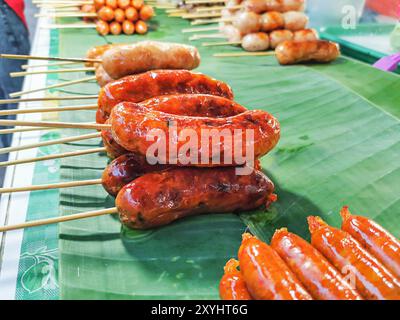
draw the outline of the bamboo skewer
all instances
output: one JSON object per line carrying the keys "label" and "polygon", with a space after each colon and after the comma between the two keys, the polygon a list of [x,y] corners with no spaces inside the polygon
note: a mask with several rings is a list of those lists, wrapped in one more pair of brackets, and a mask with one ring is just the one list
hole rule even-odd
{"label": "bamboo skewer", "polygon": [[10,76],[13,77],[19,77],[31,75],[42,74],[46,74],[63,73],[82,72],[91,72],[95,71],[95,68],[93,67],[85,67],[87,68],[63,69],[52,70],[34,71],[18,72],[14,72],[10,73]]}
{"label": "bamboo skewer", "polygon": [[61,128],[67,128],[84,129],[107,130],[111,128],[110,124],[87,123],[62,122],[57,122],[35,121],[30,121],[12,120],[0,119],[0,125],[5,126],[23,126],[38,127]]}
{"label": "bamboo skewer", "polygon": [[220,3],[224,3],[229,1],[227,0],[188,0],[184,3],[189,4],[207,4]]}
{"label": "bamboo skewer", "polygon": [[24,70],[32,68],[47,67],[51,67],[69,65],[79,64],[83,62],[72,62],[66,61],[68,62],[60,62],[52,63],[37,65],[33,65],[25,64],[20,67]]}
{"label": "bamboo skewer", "polygon": [[199,25],[210,24],[222,22],[231,22],[232,20],[232,18],[220,18],[216,19],[198,19],[191,22],[191,25]]}
{"label": "bamboo skewer", "polygon": [[80,62],[89,62],[100,63],[103,61],[100,59],[78,58],[69,58],[59,57],[39,56],[26,55],[6,54],[0,54],[0,58],[14,59],[19,60],[40,60],[59,61]]}
{"label": "bamboo skewer", "polygon": [[213,31],[218,31],[220,29],[219,26],[209,26],[211,27],[206,27],[192,28],[182,29],[182,33],[191,33],[196,32]]}
{"label": "bamboo skewer", "polygon": [[195,19],[210,18],[214,18],[221,17],[221,13],[188,13],[190,14],[186,14],[182,15],[182,18],[185,19]]}
{"label": "bamboo skewer", "polygon": [[69,221],[76,220],[105,215],[118,213],[117,208],[113,208],[105,209],[74,214],[52,218],[32,221],[22,223],[18,224],[0,227],[0,232],[2,232],[20,229],[31,227],[51,224]]}
{"label": "bamboo skewer", "polygon": [[32,3],[35,4],[47,4],[52,5],[61,4],[65,4],[78,5],[76,6],[87,4],[93,4],[93,2],[88,0],[33,0]]}
{"label": "bamboo skewer", "polygon": [[79,105],[77,106],[53,107],[46,108],[42,108],[20,109],[16,109],[0,110],[0,116],[8,115],[21,114],[39,113],[52,112],[74,111],[79,110],[95,110],[99,107],[96,105]]}
{"label": "bamboo skewer", "polygon": [[18,151],[30,149],[59,144],[90,139],[97,138],[101,137],[101,133],[95,133],[83,135],[70,137],[52,140],[50,141],[45,141],[37,143],[30,144],[12,147],[2,148],[0,148],[0,154],[3,154]]}
{"label": "bamboo skewer", "polygon": [[69,182],[64,182],[51,184],[39,185],[24,187],[22,187],[0,188],[0,194],[21,192],[36,191],[55,189],[65,188],[76,187],[94,185],[103,183],[101,179],[94,179],[92,180],[75,181]]}
{"label": "bamboo skewer", "polygon": [[96,24],[92,23],[86,23],[82,24],[78,23],[73,23],[75,24],[50,24],[41,26],[41,28],[46,29],[86,29],[90,28],[92,29],[96,28]]}
{"label": "bamboo skewer", "polygon": [[274,51],[265,51],[261,52],[241,52],[223,53],[217,53],[212,55],[215,57],[221,57],[219,58],[226,57],[234,57],[253,56],[272,56],[276,54]]}
{"label": "bamboo skewer", "polygon": [[76,12],[65,12],[63,13],[53,13],[35,14],[36,19],[37,18],[43,17],[54,18],[59,18],[78,17],[91,17],[96,18],[98,14],[94,13],[90,13]]}
{"label": "bamboo skewer", "polygon": [[202,46],[208,47],[211,46],[217,46],[234,45],[241,45],[242,42],[241,41],[233,42],[226,41],[224,42],[208,42],[202,43]]}
{"label": "bamboo skewer", "polygon": [[1,129],[0,131],[0,135],[3,134],[7,134],[23,132],[37,131],[48,130],[54,130],[54,128],[38,127],[34,127],[30,128],[21,128],[5,129]]}
{"label": "bamboo skewer", "polygon": [[0,100],[0,105],[4,104],[8,104],[21,103],[27,102],[48,101],[55,101],[72,100],[76,100],[80,99],[84,100],[89,99],[96,99],[99,97],[96,95],[89,95],[87,96],[73,96],[57,97],[53,97],[33,98],[13,99],[6,99]]}
{"label": "bamboo skewer", "polygon": [[100,148],[95,148],[84,150],[67,152],[58,154],[49,155],[38,157],[34,157],[25,159],[21,159],[8,161],[0,162],[0,167],[15,165],[29,163],[41,161],[51,160],[56,159],[70,157],[84,155],[93,153],[97,153],[106,151],[107,150],[103,147],[98,147]]}
{"label": "bamboo skewer", "polygon": [[13,98],[21,96],[26,94],[43,91],[51,89],[58,88],[66,86],[68,86],[84,82],[87,82],[92,80],[96,80],[96,76],[92,76],[86,78],[75,80],[59,83],[45,87],[24,91],[15,92],[8,95]]}
{"label": "bamboo skewer", "polygon": [[193,41],[197,40],[210,38],[225,39],[226,37],[225,35],[221,34],[202,34],[200,35],[194,35],[189,38],[189,41]]}

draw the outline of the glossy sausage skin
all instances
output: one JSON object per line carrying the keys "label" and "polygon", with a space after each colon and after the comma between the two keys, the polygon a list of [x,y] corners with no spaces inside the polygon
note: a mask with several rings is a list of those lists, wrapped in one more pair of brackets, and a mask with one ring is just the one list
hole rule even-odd
{"label": "glossy sausage skin", "polygon": [[[203,94],[183,94],[179,95],[174,95],[162,96],[149,99],[137,104],[137,108],[143,109],[144,108],[155,110],[177,115],[197,116],[216,117],[216,118],[233,116],[247,111],[247,109],[239,104],[231,100],[222,97]],[[128,152],[128,151],[117,143],[113,138],[110,130],[103,130],[102,135],[103,143],[110,158],[115,158]]]}
{"label": "glossy sausage skin", "polygon": [[231,89],[228,85],[221,81],[216,80],[200,73],[196,73],[185,70],[156,70],[137,75],[128,76],[110,83],[105,86],[100,90],[98,102],[98,109],[96,115],[96,121],[103,124],[108,118],[113,107],[119,103],[125,101],[137,103],[158,96],[176,94],[207,94],[224,97],[233,101],[233,93]]}
{"label": "glossy sausage skin", "polygon": [[245,232],[238,254],[240,265],[240,269],[249,291],[252,297],[258,300],[312,300],[312,298],[299,281],[286,265],[276,252],[268,245],[250,234]]}
{"label": "glossy sausage skin", "polygon": [[119,79],[125,76],[145,72],[150,70],[163,69],[182,69],[191,70],[198,67],[200,63],[200,56],[198,50],[192,46],[174,43],[150,41],[143,41],[132,44],[119,46],[111,48],[104,53],[102,57],[102,64],[107,73],[114,79]]}
{"label": "glossy sausage skin", "polygon": [[115,159],[107,166],[103,172],[102,177],[102,184],[104,188],[109,194],[113,196],[117,196],[118,192],[126,185],[135,179],[141,176],[146,173],[151,172],[164,170],[170,166],[156,165],[152,165],[148,164],[145,158],[132,153],[127,153]]}
{"label": "glossy sausage skin", "polygon": [[[89,49],[86,54],[86,58],[89,59],[100,59],[104,53],[105,52],[114,46],[113,44],[106,44],[104,45],[96,46]],[[91,62],[86,62],[84,66],[91,67],[97,64],[92,62]]]}
{"label": "glossy sausage skin", "polygon": [[251,296],[247,289],[246,284],[243,277],[238,269],[239,263],[236,259],[230,259],[226,264],[224,268],[224,274],[220,282],[219,289],[220,296],[221,300],[252,300]]}
{"label": "glossy sausage skin", "polygon": [[276,231],[271,241],[271,246],[285,262],[291,270],[315,299],[320,300],[362,300],[361,296],[344,279],[338,271],[325,259],[321,253],[305,240],[284,228]]}
{"label": "glossy sausage skin", "polygon": [[317,249],[345,276],[349,276],[354,278],[357,291],[366,299],[371,300],[387,300],[400,299],[400,281],[374,257],[363,248],[360,243],[353,238],[346,232],[329,226],[320,218],[310,216],[308,220],[311,237],[311,243]]}
{"label": "glossy sausage skin", "polygon": [[342,230],[347,232],[360,243],[365,248],[381,262],[395,275],[400,279],[400,241],[397,239],[381,226],[370,219],[360,216],[352,215],[348,209],[348,207],[344,207],[341,211],[342,221]]}
{"label": "glossy sausage skin", "polygon": [[157,227],[168,224],[183,217],[208,213],[225,213],[251,210],[270,203],[274,186],[267,176],[254,169],[250,175],[237,175],[234,167],[214,168],[198,168],[184,167],[146,174],[134,180],[121,189],[116,199],[116,205],[120,215],[120,219],[123,224],[134,229],[145,229]]}
{"label": "glossy sausage skin", "polygon": [[[148,151],[155,145],[155,139],[149,139],[153,130],[157,130],[165,135],[165,141],[175,140],[176,151],[184,150],[187,141],[183,139],[177,141],[171,135],[179,135],[184,131],[191,130],[198,142],[190,152],[190,158],[197,160],[189,163],[189,165],[200,166],[211,166],[239,165],[243,163],[236,163],[237,160],[235,156],[240,151],[244,154],[246,150],[246,142],[251,143],[254,148],[254,153],[245,157],[257,159],[271,151],[280,139],[280,127],[278,121],[266,111],[256,110],[247,111],[235,116],[224,118],[194,117],[174,115],[152,110],[139,110],[135,104],[129,103],[121,103],[112,110],[110,120],[112,135],[119,145],[128,150],[146,156]],[[166,164],[188,165],[180,162],[182,158],[176,157],[176,153],[170,143],[166,143],[165,151],[157,155],[158,162]],[[238,133],[233,140],[237,145],[239,134],[242,138],[242,143],[234,148],[232,142],[221,139],[214,144],[210,136],[217,136],[213,133],[206,139],[204,132],[211,132],[215,129],[218,135],[224,130],[233,136],[234,132]],[[247,130],[254,134],[254,141],[246,141]],[[205,140],[208,141],[208,158],[205,157]],[[218,164],[212,160],[219,156]],[[177,132],[170,132],[173,125]],[[169,160],[176,159],[176,163]]]}
{"label": "glossy sausage skin", "polygon": [[302,11],[304,7],[304,0],[247,0],[243,2],[246,10],[258,13],[261,13],[271,11],[285,12],[290,11]]}
{"label": "glossy sausage skin", "polygon": [[96,80],[100,87],[104,87],[107,84],[115,80],[111,78],[104,69],[102,65],[100,63],[97,67],[95,72]]}
{"label": "glossy sausage skin", "polygon": [[339,47],[336,43],[328,41],[318,40],[311,41],[286,41],[280,44],[276,48],[276,55],[278,60],[280,64],[285,65],[295,64],[303,62],[311,62],[326,63],[331,62],[335,60],[339,57],[340,53]]}

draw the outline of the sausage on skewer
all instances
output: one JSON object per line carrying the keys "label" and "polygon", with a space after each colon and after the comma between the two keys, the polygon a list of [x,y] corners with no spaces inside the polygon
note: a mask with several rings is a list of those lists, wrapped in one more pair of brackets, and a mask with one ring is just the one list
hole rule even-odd
{"label": "sausage on skewer", "polygon": [[221,300],[252,300],[250,293],[249,293],[242,275],[238,269],[237,269],[239,265],[239,261],[234,259],[230,259],[226,264],[224,268],[224,274],[220,282],[219,289],[220,296]]}

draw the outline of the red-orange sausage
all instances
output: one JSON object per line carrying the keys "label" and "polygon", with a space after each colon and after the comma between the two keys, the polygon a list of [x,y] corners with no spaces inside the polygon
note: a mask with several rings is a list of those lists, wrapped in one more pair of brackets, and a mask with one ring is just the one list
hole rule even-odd
{"label": "red-orange sausage", "polygon": [[342,225],[342,229],[350,234],[365,248],[379,260],[395,275],[400,279],[400,242],[385,229],[373,221],[365,217],[359,216],[351,215],[347,207],[343,207],[341,214],[343,220]]}
{"label": "red-orange sausage", "polygon": [[240,269],[245,281],[251,296],[258,300],[313,300],[310,295],[276,252],[270,246],[251,235],[245,232],[238,254],[240,265]]}
{"label": "red-orange sausage", "polygon": [[208,213],[216,213],[235,212],[251,210],[273,201],[272,193],[274,189],[273,183],[261,172],[254,170],[248,175],[237,175],[234,167],[214,168],[194,168],[186,167],[145,174],[123,187],[117,195],[116,202],[121,222],[131,228],[138,229],[146,229],[161,226],[186,216]]}
{"label": "red-orange sausage", "polygon": [[127,184],[137,178],[148,172],[160,171],[165,169],[169,167],[164,165],[152,165],[148,164],[145,158],[132,153],[127,153],[115,159],[107,166],[103,172],[102,177],[102,184],[105,190],[111,195],[116,196],[121,189]]}
{"label": "red-orange sausage", "polygon": [[374,257],[369,253],[353,238],[346,232],[332,227],[326,224],[321,218],[310,216],[308,219],[309,227],[311,234],[311,243],[316,248],[345,276],[354,277],[357,291],[366,299],[383,300],[400,299],[400,281],[389,271]]}
{"label": "red-orange sausage", "polygon": [[226,264],[224,268],[224,274],[220,282],[219,288],[220,298],[223,300],[253,300],[247,289],[246,284],[241,274],[238,270],[239,262],[234,259],[230,259]]}
{"label": "red-orange sausage", "polygon": [[315,299],[320,300],[358,300],[362,299],[360,295],[344,279],[341,275],[324,257],[321,253],[305,240],[298,236],[290,232],[285,228],[276,231],[271,241],[271,246],[280,256]]}
{"label": "red-orange sausage", "polygon": [[[102,130],[101,132],[101,136],[103,144],[106,150],[107,155],[112,159],[114,159],[127,153],[129,153],[130,152],[118,144],[112,136],[111,131],[109,130]],[[106,124],[110,123],[107,119]]]}
{"label": "red-orange sausage", "polygon": [[[165,136],[167,142],[174,139],[171,135],[180,135],[189,131],[197,137],[197,145],[192,148],[190,155],[192,160],[189,164],[195,166],[211,166],[240,165],[244,163],[236,163],[238,148],[244,155],[247,149],[246,143],[252,144],[254,148],[251,155],[247,153],[246,157],[259,158],[269,152],[277,143],[280,137],[280,127],[278,121],[271,115],[264,111],[257,110],[245,112],[235,116],[225,118],[193,117],[174,115],[152,110],[139,110],[135,104],[129,103],[121,103],[112,110],[110,120],[112,135],[119,145],[128,150],[146,156],[156,143],[150,139],[151,133],[162,132]],[[157,158],[161,163],[168,164],[189,165],[183,162],[182,157],[176,157],[177,153],[183,150],[187,141],[179,138],[175,143],[176,151],[169,143],[165,143],[165,151],[158,153]],[[216,148],[209,136],[208,141],[208,155],[205,155],[206,143],[205,133],[216,132],[220,134],[229,132],[233,139],[236,132],[234,143],[221,138],[217,143],[221,148]],[[248,131],[254,134],[253,138],[247,137]],[[212,160],[219,156],[218,164]],[[171,132],[172,125],[176,128],[176,132]],[[239,140],[239,134],[242,139],[241,144],[237,144]],[[170,159],[176,159],[173,163]]]}
{"label": "red-orange sausage", "polygon": [[112,82],[101,88],[98,101],[98,109],[96,115],[96,121],[103,124],[108,117],[113,107],[119,103],[125,101],[137,103],[156,96],[184,93],[198,93],[214,95],[224,97],[233,100],[233,93],[231,89],[228,85],[221,81],[216,80],[200,73],[196,73],[185,70],[156,70],[126,77]]}

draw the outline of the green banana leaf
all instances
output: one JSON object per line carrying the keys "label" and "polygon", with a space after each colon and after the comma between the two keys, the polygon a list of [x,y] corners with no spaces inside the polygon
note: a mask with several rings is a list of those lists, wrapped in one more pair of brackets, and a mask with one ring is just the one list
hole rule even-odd
{"label": "green banana leaf", "polygon": [[[217,299],[219,282],[226,260],[236,256],[243,231],[249,230],[268,243],[275,229],[283,226],[309,240],[306,221],[307,215],[319,215],[335,227],[340,225],[339,209],[346,204],[353,211],[373,218],[398,237],[400,233],[400,199],[398,190],[400,179],[400,108],[399,103],[400,83],[397,75],[382,72],[362,63],[343,57],[331,64],[283,67],[278,65],[274,57],[213,58],[212,53],[241,50],[233,47],[201,47],[199,41],[191,43],[199,47],[202,57],[200,71],[227,82],[233,87],[238,102],[250,108],[267,110],[278,118],[282,127],[282,137],[276,149],[262,159],[263,171],[274,181],[279,199],[268,212],[261,210],[238,215],[228,214],[213,214],[188,218],[158,229],[149,231],[132,231],[121,226],[117,216],[104,216],[60,224],[60,278],[61,298],[68,299]],[[159,10],[151,31],[145,36],[111,36],[104,38],[97,36],[94,30],[62,30],[59,36],[59,56],[82,56],[89,47],[107,42],[128,42],[150,39],[188,43],[187,36],[179,31],[190,25],[181,19],[167,17]],[[100,186],[63,189],[61,196],[60,210],[63,215],[115,206],[113,201]],[[92,154],[63,160],[61,175],[63,180],[79,180],[99,178],[108,160],[105,155]],[[91,111],[61,113],[64,121],[93,121],[95,114]],[[95,94],[99,90],[94,82],[67,87],[62,90],[71,93]],[[84,149],[100,145],[96,139],[62,146],[65,151]],[[66,80],[77,78],[83,75],[66,74],[59,78]],[[84,133],[84,131],[64,131],[65,135]]]}

